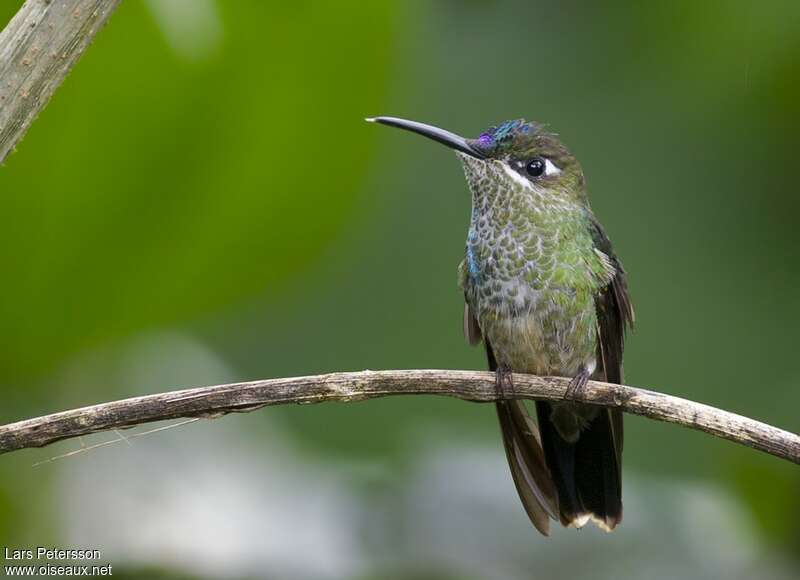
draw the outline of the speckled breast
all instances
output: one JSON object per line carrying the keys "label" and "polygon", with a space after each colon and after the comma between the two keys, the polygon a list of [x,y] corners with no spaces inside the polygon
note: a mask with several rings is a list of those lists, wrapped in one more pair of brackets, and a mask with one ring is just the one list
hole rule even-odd
{"label": "speckled breast", "polygon": [[[560,287],[534,287],[525,276],[495,277],[489,273],[495,268],[488,264],[482,271],[483,277],[468,276],[465,286],[466,299],[478,321],[484,336],[491,346],[498,362],[516,371],[544,375],[575,376],[582,366],[590,367],[594,364],[596,345],[596,316],[592,294],[586,291]],[[495,260],[503,262],[498,256]]]}
{"label": "speckled breast", "polygon": [[601,258],[595,253],[582,208],[558,199],[536,198],[536,192],[519,188],[494,176],[472,175],[466,166],[467,175],[473,194],[473,208],[464,261],[461,268],[461,280],[467,301],[498,361],[516,371],[545,375],[575,376],[582,366],[593,369],[596,353],[596,317],[594,297],[602,282],[597,275],[602,269]]}

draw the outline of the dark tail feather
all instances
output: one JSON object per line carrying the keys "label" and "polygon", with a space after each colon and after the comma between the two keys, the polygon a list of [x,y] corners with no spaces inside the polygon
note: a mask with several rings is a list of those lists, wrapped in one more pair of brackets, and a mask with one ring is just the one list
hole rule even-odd
{"label": "dark tail feather", "polygon": [[[523,401],[497,401],[496,406],[505,451],[514,483],[521,501],[534,527],[545,536],[549,535],[549,519],[557,519],[558,509],[556,491],[547,466],[536,426],[529,415]],[[498,366],[490,345],[484,342],[490,371],[496,371]]]}
{"label": "dark tail feather", "polygon": [[594,516],[596,523],[608,531],[612,531],[622,518],[621,485],[621,475],[613,429],[611,413],[620,411],[601,410],[598,416],[582,431],[576,446],[576,484],[585,509]]}
{"label": "dark tail feather", "polygon": [[537,418],[544,454],[551,473],[554,485],[557,491],[559,510],[559,518],[562,524],[566,526],[576,521],[584,511],[577,490],[575,472],[575,444],[566,441],[560,437],[550,418],[552,408],[549,403],[540,401],[536,403]]}
{"label": "dark tail feather", "polygon": [[611,531],[622,519],[620,456],[621,433],[616,434],[612,414],[620,411],[602,410],[580,433],[579,438],[573,443],[566,441],[560,436],[551,419],[552,405],[545,402],[536,402],[537,415],[543,450],[558,495],[559,519],[563,525],[581,527],[590,519],[607,531]]}
{"label": "dark tail feather", "polygon": [[538,438],[536,428],[521,401],[501,401],[496,406],[504,445],[513,480],[524,507],[532,523],[542,534],[549,535],[549,518],[557,519],[557,507],[555,491]]}

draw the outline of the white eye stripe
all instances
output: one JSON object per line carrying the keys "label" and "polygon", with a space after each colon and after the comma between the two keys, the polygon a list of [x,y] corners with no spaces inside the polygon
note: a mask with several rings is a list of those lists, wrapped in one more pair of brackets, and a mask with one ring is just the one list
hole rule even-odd
{"label": "white eye stripe", "polygon": [[532,186],[531,182],[509,166],[505,163],[500,162],[500,165],[503,171],[514,181],[527,188],[531,188]]}
{"label": "white eye stripe", "polygon": [[[529,189],[534,188],[534,182],[536,178],[529,178],[525,172],[524,163],[517,162],[518,171],[514,169],[506,162],[496,161],[502,169],[512,180]],[[553,176],[561,173],[561,169],[553,163],[547,158],[540,158],[544,160],[545,166],[543,176]]]}
{"label": "white eye stripe", "polygon": [[551,160],[545,157],[545,175],[556,175],[561,173],[561,169],[551,162]]}

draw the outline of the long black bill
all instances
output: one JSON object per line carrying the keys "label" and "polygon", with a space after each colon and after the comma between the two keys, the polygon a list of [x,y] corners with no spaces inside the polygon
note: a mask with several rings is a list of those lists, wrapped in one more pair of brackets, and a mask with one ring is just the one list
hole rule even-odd
{"label": "long black bill", "polygon": [[378,123],[402,129],[422,135],[445,145],[450,148],[480,159],[484,159],[486,157],[470,145],[467,140],[460,136],[440,128],[427,124],[399,118],[383,116],[368,118],[365,121]]}

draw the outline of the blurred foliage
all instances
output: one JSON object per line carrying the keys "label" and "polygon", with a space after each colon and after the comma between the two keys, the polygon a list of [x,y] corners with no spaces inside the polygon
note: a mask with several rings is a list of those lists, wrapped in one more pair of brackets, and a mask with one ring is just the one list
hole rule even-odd
{"label": "blurred foliage", "polygon": [[[0,355],[0,373],[7,377],[44,371],[66,354],[144,328],[181,321],[270,286],[308,264],[334,234],[350,209],[365,167],[369,141],[354,138],[365,110],[374,110],[384,93],[391,3],[378,3],[358,22],[353,15],[356,4],[323,3],[310,10],[302,3],[218,3],[223,35],[197,63],[170,52],[163,35],[141,2],[124,3],[113,17],[112,32],[102,33],[29,133],[0,176],[7,222],[0,234],[1,257],[8,283],[0,291],[0,312],[7,344]],[[191,2],[182,18],[192,19]]]}
{"label": "blurred foliage", "polygon": [[[686,396],[800,432],[800,383],[794,365],[800,318],[800,236],[794,156],[800,144],[800,4],[796,0],[628,3],[423,0],[399,3],[315,2],[201,2],[213,12],[193,28],[191,17],[159,8],[154,2],[124,2],[0,172],[5,223],[0,232],[0,248],[6,283],[0,287],[0,312],[5,338],[0,356],[3,420],[198,382],[192,368],[178,368],[168,383],[154,384],[125,372],[125,349],[145,331],[168,329],[193,336],[223,359],[239,379],[365,368],[483,367],[482,353],[465,345],[460,334],[461,298],[454,282],[469,213],[469,199],[456,160],[436,145],[360,121],[365,115],[392,114],[429,121],[471,136],[506,118],[525,116],[549,123],[582,160],[594,208],[628,270],[638,323],[626,350],[626,370],[629,383]],[[415,397],[342,405],[271,409],[252,422],[283,425],[302,441],[309,457],[378,461],[398,478],[433,439],[498,442],[492,409],[453,401]],[[750,508],[766,543],[800,556],[797,467],[704,435],[632,417],[626,421],[626,469],[673,477],[707,478],[730,486]],[[58,453],[52,449],[3,458],[0,481],[0,541],[57,539],[59,524],[50,514],[58,484],[56,466],[29,469],[32,462]],[[23,493],[39,499],[30,510],[18,501]],[[6,2],[0,8],[6,20],[20,2]]]}

